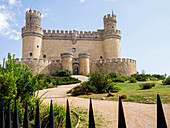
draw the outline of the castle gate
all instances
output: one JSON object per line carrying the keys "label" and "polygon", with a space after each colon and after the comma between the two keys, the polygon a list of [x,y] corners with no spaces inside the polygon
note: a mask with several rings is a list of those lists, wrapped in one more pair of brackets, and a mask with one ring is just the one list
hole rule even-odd
{"label": "castle gate", "polygon": [[72,68],[73,70],[73,75],[79,75],[79,58],[73,58],[72,62],[73,62],[72,66],[74,67]]}

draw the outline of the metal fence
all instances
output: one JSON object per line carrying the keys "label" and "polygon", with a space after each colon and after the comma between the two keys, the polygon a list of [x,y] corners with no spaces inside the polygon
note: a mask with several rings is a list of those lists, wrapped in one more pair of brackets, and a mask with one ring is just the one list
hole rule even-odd
{"label": "metal fence", "polygon": [[[165,118],[163,109],[159,94],[158,96],[157,94],[157,128],[167,128],[166,120]],[[0,128],[11,128],[11,119],[10,105],[9,103],[7,113],[6,117],[6,121],[5,118],[4,112],[3,105],[1,102],[0,119]],[[125,118],[124,113],[122,102],[120,96],[119,98],[119,103],[118,120],[118,128],[126,128],[126,122]],[[95,128],[95,122],[93,112],[92,104],[92,100],[90,98],[89,115],[89,128]],[[53,105],[52,101],[51,100],[50,111],[48,128],[55,128],[54,116]],[[39,104],[37,100],[36,116],[35,119],[35,123],[34,128],[41,128],[41,121],[40,119]],[[23,128],[30,128],[29,123],[28,106],[26,102],[25,112],[24,117]],[[17,105],[15,101],[15,107],[13,121],[13,128],[19,128],[19,120],[18,118]],[[71,128],[71,120],[70,118],[69,103],[67,99],[66,119],[66,122],[65,127],[67,128]]]}

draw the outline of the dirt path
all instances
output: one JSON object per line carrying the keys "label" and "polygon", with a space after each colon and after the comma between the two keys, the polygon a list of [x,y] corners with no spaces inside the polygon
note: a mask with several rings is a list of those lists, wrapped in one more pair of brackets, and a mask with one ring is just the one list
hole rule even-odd
{"label": "dirt path", "polygon": [[[137,103],[123,102],[124,111],[127,125],[128,128],[156,128],[156,104],[141,104]],[[80,107],[88,109],[89,105],[89,99],[86,99],[74,97],[68,97],[66,94],[66,92],[78,84],[73,84],[71,85],[66,85],[60,86],[57,88],[48,89],[42,90],[39,92],[39,95],[41,95],[47,91],[49,91],[43,96],[44,100],[43,102],[46,104],[49,104],[51,99],[54,101],[52,102],[57,102],[62,104],[65,105],[66,101],[66,99],[69,99],[70,106],[73,107]],[[97,100],[93,100],[93,105],[94,113],[102,113],[102,116],[106,121],[105,125],[106,124],[105,128],[115,128],[117,127],[118,117],[118,102],[113,101]],[[170,127],[170,104],[167,104],[163,105],[167,122],[168,127]],[[88,79],[87,77],[79,76],[73,76],[83,81],[87,81]]]}

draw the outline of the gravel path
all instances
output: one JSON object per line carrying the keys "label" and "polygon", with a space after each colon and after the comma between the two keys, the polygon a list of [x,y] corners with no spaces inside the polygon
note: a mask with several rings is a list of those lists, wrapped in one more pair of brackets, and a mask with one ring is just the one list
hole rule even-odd
{"label": "gravel path", "polygon": [[[156,104],[144,104],[127,102],[123,102],[124,111],[127,125],[128,128],[156,128]],[[66,85],[60,86],[56,88],[40,90],[39,95],[40,97],[43,93],[47,92],[42,98],[44,99],[43,103],[48,104],[50,104],[50,100],[52,99],[54,103],[55,102],[65,105],[66,101],[66,99],[69,99],[70,106],[73,107],[81,107],[87,109],[88,109],[89,105],[89,99],[86,99],[74,97],[70,97],[66,95],[66,92],[78,84],[73,84],[71,85]],[[102,113],[102,117],[106,120],[105,126],[106,124],[105,128],[111,128],[117,127],[118,117],[118,102],[113,101],[97,100],[92,100],[93,104],[94,113]],[[167,122],[168,127],[170,127],[170,104],[165,104],[163,105]],[[87,81],[89,79],[86,77],[76,75],[78,76],[73,76],[83,81]]]}

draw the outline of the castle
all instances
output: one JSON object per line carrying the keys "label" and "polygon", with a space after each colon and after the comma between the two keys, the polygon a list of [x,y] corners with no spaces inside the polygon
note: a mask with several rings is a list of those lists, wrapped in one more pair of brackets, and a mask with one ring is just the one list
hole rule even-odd
{"label": "castle", "polygon": [[100,72],[102,70],[107,73],[114,71],[121,75],[129,76],[133,74],[137,73],[136,65],[136,61],[131,59],[126,59],[121,57],[121,43],[120,45],[121,37],[121,32],[116,29],[116,25],[117,21],[116,19],[116,15],[112,14],[112,15],[109,14],[103,18],[104,24],[104,29],[93,32],[87,32],[72,30],[74,31],[68,31],[50,30],[46,31],[41,28],[41,13],[34,10],[34,11],[31,10],[26,12],[25,21],[26,19],[26,25],[22,29],[22,55],[21,62],[29,66],[33,71],[34,75],[38,73],[42,73],[48,75],[52,74],[59,70],[65,69],[71,71],[72,74],[88,75],[91,72],[96,70]]}

